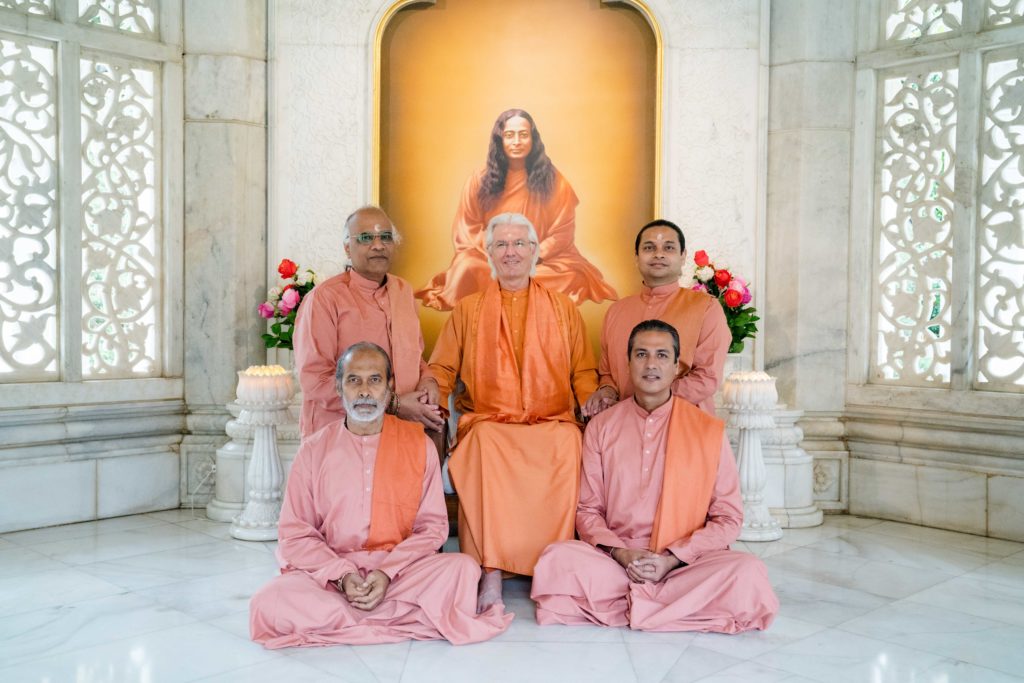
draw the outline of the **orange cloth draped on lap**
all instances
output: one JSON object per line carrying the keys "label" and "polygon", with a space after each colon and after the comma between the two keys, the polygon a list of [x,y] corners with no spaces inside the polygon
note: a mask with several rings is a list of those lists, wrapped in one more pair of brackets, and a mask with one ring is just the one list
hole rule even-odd
{"label": "orange cloth draped on lap", "polygon": [[505,212],[521,213],[529,219],[537,232],[540,261],[535,277],[544,286],[567,295],[575,304],[588,299],[597,302],[617,299],[616,291],[603,279],[601,272],[582,255],[575,246],[575,208],[579,201],[571,186],[556,169],[551,195],[544,197],[529,191],[526,170],[508,171],[502,195],[490,206],[484,209],[478,197],[484,169],[473,174],[464,187],[452,227],[455,254],[447,270],[437,274],[415,294],[428,307],[443,311],[451,310],[459,300],[468,295],[485,289],[491,278],[484,241],[487,224],[492,217]]}
{"label": "orange cloth draped on lap", "polygon": [[420,504],[420,487],[424,474],[425,464],[421,453],[415,448],[410,448],[408,444],[418,444],[423,440],[424,432],[422,425],[400,419],[391,415],[385,415],[373,476],[373,484],[369,533],[364,550],[390,550],[412,534],[413,526]]}
{"label": "orange cloth draped on lap", "polygon": [[440,336],[431,361],[431,368],[440,385],[442,405],[460,377],[467,389],[456,401],[461,414],[458,427],[458,444],[451,458],[449,470],[460,500],[459,533],[460,549],[485,566],[530,575],[541,550],[553,541],[572,539],[578,490],[582,437],[573,410],[597,388],[594,361],[579,313],[568,298],[532,281],[526,291],[502,292],[496,283],[460,302]]}
{"label": "orange cloth draped on lap", "polygon": [[668,429],[662,490],[654,520],[650,547],[653,552],[662,553],[669,544],[688,539],[696,531],[705,526],[710,502],[717,474],[724,435],[724,423],[678,397],[672,397],[673,405]]}

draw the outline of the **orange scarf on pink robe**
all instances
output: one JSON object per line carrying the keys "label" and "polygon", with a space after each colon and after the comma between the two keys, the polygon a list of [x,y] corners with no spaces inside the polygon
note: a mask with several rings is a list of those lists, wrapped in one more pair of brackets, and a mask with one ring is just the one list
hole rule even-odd
{"label": "orange scarf on pink robe", "polygon": [[395,380],[396,390],[400,393],[407,393],[414,390],[420,380],[420,365],[422,358],[419,343],[421,336],[420,322],[415,307],[401,304],[411,298],[409,285],[394,277],[388,277],[386,282],[390,311],[389,323],[390,327],[391,358]]}
{"label": "orange scarf on pink robe", "polygon": [[425,464],[424,455],[424,431],[420,424],[402,420],[391,415],[385,415],[375,462],[371,503],[370,529],[364,550],[390,550],[403,540],[411,535],[421,500]]}
{"label": "orange scarf on pink robe", "polygon": [[474,392],[474,414],[459,421],[460,433],[480,419],[507,423],[530,424],[551,421],[575,422],[571,359],[568,325],[561,308],[553,301],[551,293],[531,279],[525,324],[522,368],[518,367],[510,324],[504,313],[500,286],[493,280],[481,295],[475,317],[477,325],[476,334]]}
{"label": "orange scarf on pink robe", "polygon": [[672,397],[673,404],[668,429],[662,490],[655,517],[649,546],[653,552],[662,553],[669,544],[689,538],[695,531],[705,526],[712,493],[717,476],[724,433],[724,423],[678,397]]}

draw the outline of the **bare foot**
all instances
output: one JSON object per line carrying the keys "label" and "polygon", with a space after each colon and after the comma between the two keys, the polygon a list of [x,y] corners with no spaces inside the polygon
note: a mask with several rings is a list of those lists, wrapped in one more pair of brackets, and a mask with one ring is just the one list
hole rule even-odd
{"label": "bare foot", "polygon": [[477,607],[477,614],[482,613],[498,602],[502,600],[502,573],[500,570],[488,569],[484,569],[481,578],[479,586],[479,593]]}

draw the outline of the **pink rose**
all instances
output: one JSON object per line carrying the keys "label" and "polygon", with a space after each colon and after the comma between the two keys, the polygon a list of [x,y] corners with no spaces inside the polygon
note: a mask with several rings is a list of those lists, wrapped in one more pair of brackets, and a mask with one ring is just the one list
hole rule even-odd
{"label": "pink rose", "polygon": [[694,291],[703,292],[707,292],[707,286],[702,283],[698,283],[694,285],[690,288]]}
{"label": "pink rose", "polygon": [[289,288],[282,294],[279,306],[281,312],[286,314],[298,306],[301,297],[298,291],[293,288]]}
{"label": "pink rose", "polygon": [[258,312],[260,316],[266,319],[271,319],[274,315],[275,310],[273,305],[268,302],[262,302],[258,307]]}
{"label": "pink rose", "polygon": [[742,294],[742,299],[741,303],[744,304],[751,302],[752,296],[748,288],[744,286]]}

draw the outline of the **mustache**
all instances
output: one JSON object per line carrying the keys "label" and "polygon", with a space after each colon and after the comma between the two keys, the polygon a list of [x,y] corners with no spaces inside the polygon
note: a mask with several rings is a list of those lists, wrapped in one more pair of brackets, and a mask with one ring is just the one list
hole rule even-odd
{"label": "mustache", "polygon": [[353,401],[352,404],[355,407],[364,406],[368,406],[373,408],[377,408],[379,404],[377,401],[371,398],[361,398]]}

